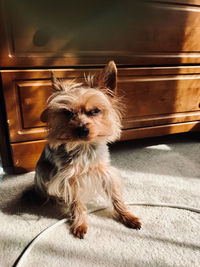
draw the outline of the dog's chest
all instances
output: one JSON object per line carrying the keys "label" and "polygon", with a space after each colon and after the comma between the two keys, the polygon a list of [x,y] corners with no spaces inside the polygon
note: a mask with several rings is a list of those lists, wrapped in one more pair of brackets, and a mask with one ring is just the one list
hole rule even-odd
{"label": "dog's chest", "polygon": [[73,170],[74,174],[79,175],[90,172],[94,172],[100,168],[102,168],[102,165],[107,165],[109,162],[109,154],[107,146],[104,144],[95,144],[90,145],[81,145],[79,146],[75,149],[69,152],[67,152],[67,151],[64,147],[60,148],[60,151],[57,151],[57,155],[55,156],[56,164],[59,168],[64,169],[69,169]]}
{"label": "dog's chest", "polygon": [[49,153],[45,153],[45,158],[51,160],[54,167],[51,173],[53,175],[49,177],[48,181],[45,180],[45,172],[41,172],[44,174],[39,176],[47,188],[47,191],[49,195],[60,197],[66,201],[73,192],[73,186],[76,186],[76,190],[78,195],[81,200],[85,203],[94,196],[100,195],[104,194],[105,188],[109,188],[109,181],[110,177],[109,166],[109,155],[107,146],[103,144],[97,144],[99,145],[84,146],[80,146],[75,149],[71,151],[67,151],[66,147],[62,146],[57,149],[53,151],[49,149]]}

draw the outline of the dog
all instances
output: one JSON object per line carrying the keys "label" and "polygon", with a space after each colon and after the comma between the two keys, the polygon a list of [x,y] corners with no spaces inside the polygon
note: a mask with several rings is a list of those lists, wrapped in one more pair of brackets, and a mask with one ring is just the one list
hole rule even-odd
{"label": "dog", "polygon": [[87,231],[86,212],[86,205],[89,200],[96,197],[99,194],[103,195],[112,205],[113,209],[113,213],[122,223],[128,227],[139,230],[141,226],[139,219],[133,215],[125,204],[122,199],[121,184],[121,179],[119,171],[110,165],[109,153],[107,144],[119,139],[121,131],[121,121],[122,115],[120,99],[114,93],[117,87],[117,69],[114,62],[110,61],[101,72],[100,75],[85,77],[85,84],[73,82],[67,82],[57,78],[52,72],[52,86],[54,91],[47,101],[47,108],[41,113],[41,121],[47,123],[48,134],[47,139],[47,143],[36,166],[35,183],[35,188],[38,194],[46,198],[55,198],[66,216],[70,216],[71,220],[71,229],[74,236],[83,239]]}

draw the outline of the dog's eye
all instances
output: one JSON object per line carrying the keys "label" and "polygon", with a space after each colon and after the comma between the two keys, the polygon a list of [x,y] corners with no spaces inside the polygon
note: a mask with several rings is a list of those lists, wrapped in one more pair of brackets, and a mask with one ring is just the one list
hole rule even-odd
{"label": "dog's eye", "polygon": [[94,116],[100,113],[102,111],[97,108],[94,109],[87,112],[88,116]]}
{"label": "dog's eye", "polygon": [[74,119],[75,115],[72,111],[65,109],[61,112],[64,114],[64,115],[70,119]]}

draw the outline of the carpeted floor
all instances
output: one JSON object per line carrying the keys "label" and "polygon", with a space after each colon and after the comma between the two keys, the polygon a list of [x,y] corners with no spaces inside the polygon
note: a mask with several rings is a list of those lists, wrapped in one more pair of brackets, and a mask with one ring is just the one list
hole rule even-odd
{"label": "carpeted floor", "polygon": [[[133,213],[141,219],[143,225],[140,231],[129,229],[113,219],[107,209],[88,216],[88,232],[84,240],[75,239],[70,233],[68,225],[64,224],[55,229],[38,242],[26,259],[23,266],[33,267],[38,266],[44,267],[57,266],[62,267],[70,266],[74,267],[91,266],[148,266],[157,267],[172,266],[189,267],[200,266],[200,214],[186,210],[156,207],[142,207],[130,206]],[[200,208],[200,138],[182,135],[140,141],[134,141],[115,144],[111,148],[111,156],[113,164],[119,168],[124,178],[124,199],[128,202],[160,202],[173,203]],[[21,199],[21,194],[33,181],[34,172],[23,175],[13,176],[3,176],[0,185],[0,220],[1,224],[0,241],[0,266],[5,267],[13,266],[21,252],[34,237],[44,229],[57,221],[59,216],[54,206],[41,206]]]}

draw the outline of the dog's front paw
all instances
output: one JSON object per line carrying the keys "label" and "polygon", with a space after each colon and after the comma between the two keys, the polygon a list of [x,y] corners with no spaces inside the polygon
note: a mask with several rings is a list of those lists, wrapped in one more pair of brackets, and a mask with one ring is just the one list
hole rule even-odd
{"label": "dog's front paw", "polygon": [[130,228],[137,229],[135,230],[139,230],[141,229],[141,225],[142,225],[138,218],[134,216],[133,215],[128,213],[128,214],[121,216],[120,217],[120,221],[126,226]]}
{"label": "dog's front paw", "polygon": [[82,224],[81,225],[77,227],[73,227],[72,230],[72,232],[74,236],[79,238],[82,239],[83,239],[85,235],[87,232],[87,225],[84,223]]}

